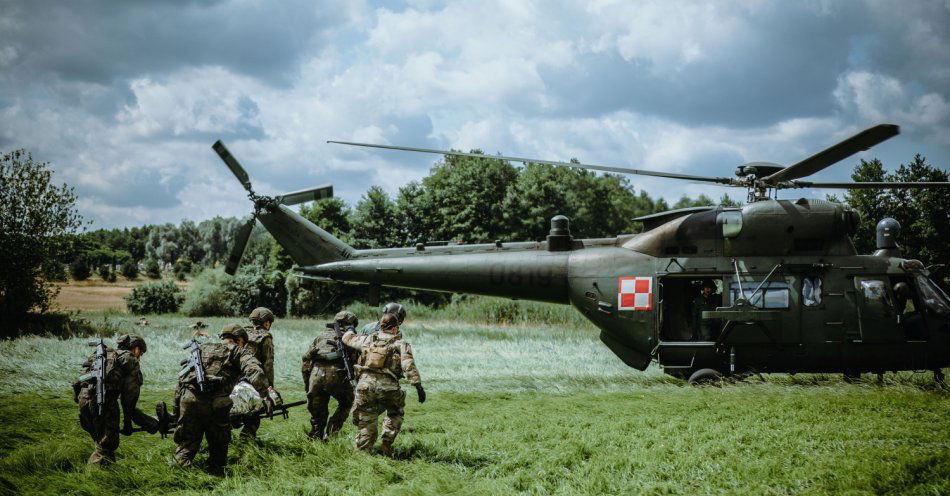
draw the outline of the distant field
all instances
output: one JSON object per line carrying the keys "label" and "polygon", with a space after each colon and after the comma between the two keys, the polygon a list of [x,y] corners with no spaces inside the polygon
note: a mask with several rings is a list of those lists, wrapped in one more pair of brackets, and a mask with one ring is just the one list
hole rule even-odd
{"label": "distant field", "polygon": [[[71,281],[59,285],[60,292],[55,301],[56,307],[65,310],[98,311],[105,310],[116,310],[123,311],[127,310],[124,299],[132,290],[136,286],[151,280],[141,278],[134,281],[129,281],[120,277],[118,281],[114,283],[105,282],[98,278],[91,278],[84,281]],[[184,286],[183,282],[178,284]]]}
{"label": "distant field", "polygon": [[[289,419],[264,420],[259,444],[235,444],[227,478],[214,478],[197,469],[183,470],[167,466],[175,447],[171,440],[140,434],[122,438],[117,467],[105,470],[88,469],[84,464],[92,443],[79,427],[68,390],[79,363],[91,350],[82,339],[22,338],[0,344],[0,493],[103,494],[440,494],[890,494],[950,494],[950,393],[933,385],[930,374],[888,374],[882,387],[870,380],[849,385],[832,375],[774,376],[719,388],[692,388],[653,369],[641,373],[623,366],[599,341],[590,327],[535,325],[506,326],[411,320],[403,331],[413,345],[430,401],[419,406],[410,390],[403,433],[396,442],[396,461],[357,453],[352,449],[353,425],[347,425],[341,437],[326,445],[306,441],[307,411],[295,408]],[[142,363],[146,383],[140,406],[149,411],[157,400],[170,400],[190,318],[153,316],[147,329],[133,325],[137,317],[120,314],[90,314],[93,323],[117,333],[135,329],[145,335],[150,347]],[[275,328],[277,384],[287,402],[303,398],[298,357],[324,322],[304,319],[280,319]],[[206,319],[215,330],[233,319]]]}

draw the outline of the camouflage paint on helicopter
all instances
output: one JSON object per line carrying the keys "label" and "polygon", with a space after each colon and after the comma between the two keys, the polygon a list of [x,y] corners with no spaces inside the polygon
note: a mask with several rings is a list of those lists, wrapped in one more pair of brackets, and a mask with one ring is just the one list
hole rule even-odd
{"label": "camouflage paint on helicopter", "polygon": [[[644,225],[643,233],[599,239],[573,239],[567,217],[554,216],[546,241],[355,250],[285,206],[293,201],[333,195],[328,186],[272,198],[254,194],[246,173],[219,141],[213,147],[248,190],[256,214],[241,232],[226,270],[235,271],[256,218],[293,257],[301,277],[384,286],[469,293],[574,305],[601,330],[600,338],[626,365],[643,370],[655,359],[667,373],[693,379],[747,372],[842,372],[849,374],[871,371],[931,369],[940,377],[939,368],[950,366],[950,302],[920,262],[903,258],[896,244],[896,220],[879,224],[879,250],[873,255],[858,255],[851,241],[859,215],[849,207],[820,200],[780,200],[769,197],[777,189],[812,187],[846,188],[947,187],[950,183],[817,183],[798,180],[899,133],[896,125],[878,125],[789,167],[766,163],[745,164],[737,169],[738,180],[499,156],[495,158],[691,180],[747,187],[750,203],[741,208],[701,207],[675,210],[638,218]],[[355,145],[465,156],[460,152],[349,143]],[[700,326],[714,330],[709,338],[698,331]]]}

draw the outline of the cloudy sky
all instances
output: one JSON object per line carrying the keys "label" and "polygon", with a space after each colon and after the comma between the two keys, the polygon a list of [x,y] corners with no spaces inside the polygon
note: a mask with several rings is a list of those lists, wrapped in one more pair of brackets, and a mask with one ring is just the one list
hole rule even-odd
{"label": "cloudy sky", "polygon": [[[96,1],[0,0],[0,151],[26,147],[37,160],[50,162],[60,180],[76,187],[81,211],[97,228],[246,214],[251,209],[241,188],[210,148],[220,137],[250,173],[258,193],[274,194],[332,182],[338,195],[352,204],[374,183],[393,193],[406,183],[424,176],[438,156],[357,149],[324,143],[336,139],[438,148],[479,149],[512,155],[699,174],[731,175],[738,164],[760,160],[791,164],[866,127],[883,122],[900,124],[902,135],[814,176],[814,180],[845,180],[859,157],[880,157],[890,169],[922,152],[937,167],[948,168],[950,145],[950,0],[892,1],[709,2],[629,1],[528,2],[502,1],[331,2],[230,0]],[[743,197],[744,191],[630,176],[635,186],[674,201],[682,194]],[[806,192],[819,197],[831,191]]]}

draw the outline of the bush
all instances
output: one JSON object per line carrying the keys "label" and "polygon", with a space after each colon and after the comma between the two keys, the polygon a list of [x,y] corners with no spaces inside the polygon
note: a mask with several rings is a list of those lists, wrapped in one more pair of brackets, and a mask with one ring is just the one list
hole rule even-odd
{"label": "bush", "polygon": [[115,282],[116,278],[115,274],[110,265],[107,264],[99,266],[98,273],[102,280],[108,282]]}
{"label": "bush", "polygon": [[146,274],[149,278],[154,279],[161,279],[161,271],[160,267],[158,263],[155,259],[149,259],[146,265]]}
{"label": "bush", "polygon": [[129,260],[122,264],[121,269],[121,273],[125,278],[129,280],[133,280],[137,278],[139,269],[137,263],[131,260]]}
{"label": "bush", "polygon": [[286,305],[286,297],[287,293],[284,282],[286,275],[279,271],[267,273],[260,266],[245,266],[233,277],[225,275],[221,269],[205,270],[194,280],[185,296],[182,312],[189,316],[197,317],[214,316],[245,316],[254,308],[261,306],[268,307],[279,316],[283,316]]}
{"label": "bush", "polygon": [[182,290],[169,280],[164,282],[148,283],[137,286],[125,299],[129,311],[135,314],[170,313],[176,312],[182,304],[183,298]]}
{"label": "bush", "polygon": [[83,256],[78,256],[70,265],[70,272],[74,280],[80,281],[88,279],[91,274],[91,269],[85,257]]}
{"label": "bush", "polygon": [[231,303],[231,297],[226,288],[231,278],[224,274],[222,270],[204,270],[191,284],[185,296],[181,311],[186,315],[193,317],[222,316],[235,316],[239,310]]}

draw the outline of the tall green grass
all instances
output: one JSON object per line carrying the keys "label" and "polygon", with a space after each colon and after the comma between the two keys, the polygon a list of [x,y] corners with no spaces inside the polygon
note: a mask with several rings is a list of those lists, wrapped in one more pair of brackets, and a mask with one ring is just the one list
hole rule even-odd
{"label": "tall green grass", "polygon": [[[175,447],[171,440],[140,434],[122,438],[116,466],[103,470],[84,466],[93,445],[78,424],[69,386],[82,360],[92,351],[81,338],[30,337],[0,342],[0,494],[394,494],[950,494],[950,394],[922,374],[888,374],[882,386],[872,380],[848,385],[835,375],[775,375],[717,388],[692,388],[652,368],[643,373],[626,367],[603,346],[591,326],[558,324],[475,324],[410,307],[404,334],[412,344],[430,400],[419,406],[410,390],[404,429],[396,444],[395,461],[353,451],[353,425],[328,444],[307,441],[308,413],[302,408],[293,409],[289,419],[264,420],[259,443],[235,443],[227,476],[219,479],[201,471],[207,455],[199,454],[196,470],[168,466]],[[112,344],[118,334],[134,331],[145,336],[150,347],[141,364],[146,383],[140,405],[146,411],[158,400],[170,400],[192,320],[177,316],[152,316],[148,328],[137,327],[135,317],[118,313],[87,315]],[[303,398],[298,359],[325,321],[318,319],[279,319],[274,327],[277,385],[287,402]],[[212,333],[237,318],[204,319]],[[377,309],[355,308],[365,322],[374,317]]]}

